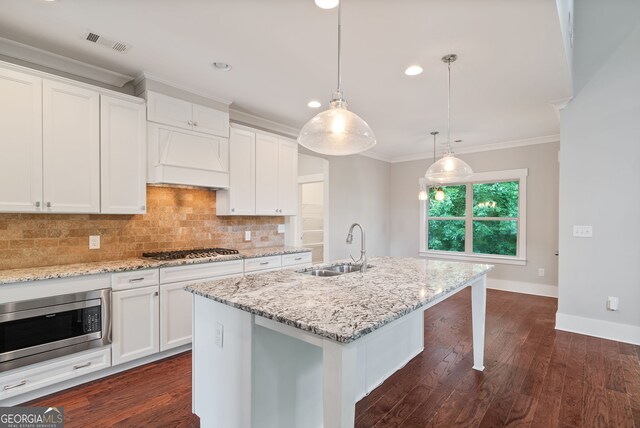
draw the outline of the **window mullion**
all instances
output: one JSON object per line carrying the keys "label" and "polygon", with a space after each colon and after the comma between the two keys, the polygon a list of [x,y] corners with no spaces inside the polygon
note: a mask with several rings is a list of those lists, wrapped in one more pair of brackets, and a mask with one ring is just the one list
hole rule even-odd
{"label": "window mullion", "polygon": [[473,254],[473,232],[472,228],[473,208],[473,188],[472,183],[467,183],[466,186],[465,217],[465,253],[469,254]]}

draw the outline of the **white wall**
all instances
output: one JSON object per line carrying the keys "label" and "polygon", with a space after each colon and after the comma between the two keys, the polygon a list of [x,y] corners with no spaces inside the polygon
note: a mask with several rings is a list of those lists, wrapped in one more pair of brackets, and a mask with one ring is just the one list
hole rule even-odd
{"label": "white wall", "polygon": [[359,232],[355,232],[353,244],[347,245],[345,241],[350,225],[355,222],[361,223],[366,230],[366,244],[368,256],[379,255],[388,255],[390,238],[389,233],[390,167],[389,163],[362,156],[355,155],[340,157],[329,157],[330,167],[330,253],[333,260],[348,258],[350,253],[357,259],[360,254],[360,241]]}
{"label": "white wall", "polygon": [[[617,47],[562,112],[561,137],[560,203],[559,237],[560,251],[558,328],[640,344],[640,26],[636,20],[636,27]],[[573,238],[572,225],[593,225],[593,238]],[[620,297],[620,312],[610,312],[605,309],[607,295]],[[576,46],[581,39],[576,17]],[[634,3],[635,12],[640,11],[640,3]],[[576,15],[582,4],[576,1]],[[582,31],[592,31],[591,27],[582,27]],[[583,62],[577,60],[576,67]]]}
{"label": "white wall", "polygon": [[[558,247],[557,233],[558,229],[558,143],[551,143],[459,155],[473,168],[474,172],[481,172],[523,168],[528,168],[527,187],[527,266],[499,264],[489,275],[489,287],[493,281],[496,287],[508,287],[515,290],[546,295],[557,295],[557,258],[554,254]],[[391,165],[390,199],[391,217],[390,242],[390,254],[394,256],[414,257],[418,255],[420,238],[419,227],[419,203],[417,196],[419,190],[418,179],[422,177],[432,161],[429,159],[416,161],[396,163]],[[545,268],[545,277],[538,276],[538,268]]]}

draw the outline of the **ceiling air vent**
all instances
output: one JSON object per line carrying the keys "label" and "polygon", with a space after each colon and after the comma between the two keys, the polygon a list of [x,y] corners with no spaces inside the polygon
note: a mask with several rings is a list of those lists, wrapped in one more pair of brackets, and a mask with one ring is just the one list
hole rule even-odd
{"label": "ceiling air vent", "polygon": [[84,38],[88,41],[97,44],[115,51],[120,53],[124,53],[128,51],[131,47],[131,45],[121,42],[113,40],[92,32],[86,32]]}

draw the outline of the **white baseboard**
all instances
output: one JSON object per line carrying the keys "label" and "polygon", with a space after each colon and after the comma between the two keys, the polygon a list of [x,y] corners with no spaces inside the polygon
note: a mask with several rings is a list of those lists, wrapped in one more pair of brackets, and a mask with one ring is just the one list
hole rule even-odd
{"label": "white baseboard", "polygon": [[557,312],[556,317],[556,329],[576,333],[637,345],[640,345],[640,327],[636,326],[589,318],[565,314]]}
{"label": "white baseboard", "polygon": [[527,294],[558,298],[558,287],[553,285],[514,281],[490,278],[487,278],[487,288],[492,289],[513,292]]}

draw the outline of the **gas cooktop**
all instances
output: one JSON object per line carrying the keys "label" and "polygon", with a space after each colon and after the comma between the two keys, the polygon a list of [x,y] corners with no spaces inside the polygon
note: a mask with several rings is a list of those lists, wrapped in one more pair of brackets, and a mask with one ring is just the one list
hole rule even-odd
{"label": "gas cooktop", "polygon": [[142,257],[158,260],[166,260],[189,259],[204,258],[215,257],[219,255],[226,255],[237,254],[240,252],[234,249],[218,248],[206,248],[204,249],[180,250],[176,251],[154,252],[143,253]]}

